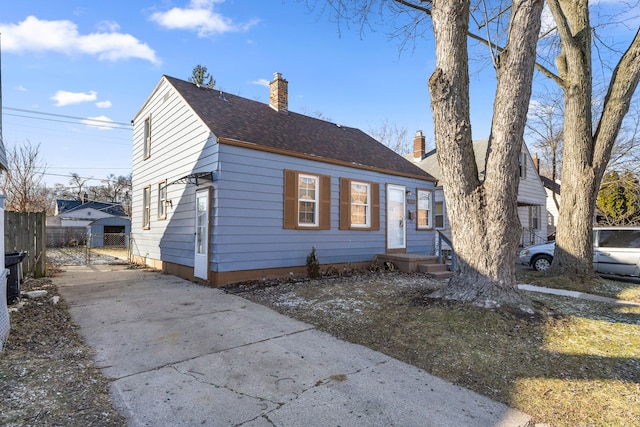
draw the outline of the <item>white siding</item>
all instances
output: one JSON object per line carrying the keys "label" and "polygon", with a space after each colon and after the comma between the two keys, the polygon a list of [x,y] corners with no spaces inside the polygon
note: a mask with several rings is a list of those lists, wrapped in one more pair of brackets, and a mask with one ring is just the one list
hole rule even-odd
{"label": "white siding", "polygon": [[[518,190],[518,215],[524,232],[521,242],[524,245],[536,243],[540,243],[546,240],[547,234],[547,195],[531,156],[525,144],[523,144],[522,152],[526,153],[525,160],[526,172],[524,178],[520,178]],[[539,228],[535,229],[531,227],[531,219],[529,206],[540,206]]]}
{"label": "white siding", "polygon": [[[553,198],[553,191],[549,189],[545,188],[546,193],[547,195],[546,204],[548,215],[547,225],[549,234],[554,233],[556,228],[558,219],[559,213],[558,209]],[[556,195],[556,198],[559,204],[560,202],[560,195]]]}

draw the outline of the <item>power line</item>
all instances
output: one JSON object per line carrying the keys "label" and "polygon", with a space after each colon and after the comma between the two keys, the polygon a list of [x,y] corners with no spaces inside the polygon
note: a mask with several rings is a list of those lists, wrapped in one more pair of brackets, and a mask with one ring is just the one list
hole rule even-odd
{"label": "power line", "polygon": [[[101,128],[113,129],[118,130],[126,130],[123,127],[100,124],[82,123],[75,122],[56,119],[50,119],[46,118],[36,117],[21,115],[17,114],[5,113],[5,115],[10,116],[26,118],[33,119],[49,121],[61,123],[79,124],[83,124],[89,126]],[[81,119],[84,121],[89,121],[93,119]]]}
{"label": "power line", "polygon": [[[13,128],[26,127],[30,131],[40,130],[42,132],[35,132],[40,134],[44,137],[51,137],[55,134],[61,134],[68,135],[68,130],[62,130],[49,127],[40,127],[32,124],[16,123],[9,123],[5,121],[5,124],[10,124]],[[119,138],[112,135],[101,135],[95,136],[95,135],[91,137],[93,142],[107,144],[112,144],[126,146],[131,146],[132,142],[131,138]],[[110,129],[122,130],[125,128],[111,128]],[[41,118],[33,117],[33,119],[43,120]],[[118,141],[128,141],[126,142],[116,142]]]}
{"label": "power line", "polygon": [[[104,120],[64,115],[52,113],[43,112],[34,110],[29,110],[10,107],[3,107],[4,110],[8,110],[20,112],[24,113],[44,115],[49,116],[58,117],[70,119],[79,120],[83,123],[87,121],[106,124],[107,125],[113,125],[124,126],[128,129],[132,128],[131,127],[131,123],[126,123]],[[13,115],[18,117],[35,118],[33,119],[47,120],[47,119],[35,117],[27,116],[23,116],[12,114],[7,113],[7,115]],[[122,129],[121,127],[117,127],[109,126],[115,129]],[[73,122],[63,122],[66,123],[75,123]]]}
{"label": "power line", "polygon": [[47,166],[47,169],[64,169],[91,170],[131,170],[131,168],[113,167],[59,167]]}
{"label": "power line", "polygon": [[[67,174],[59,174],[43,172],[42,175],[50,176],[63,177],[71,179],[73,175]],[[99,181],[105,181],[106,179],[107,178],[103,178],[85,177],[77,176],[78,179],[88,180]]]}

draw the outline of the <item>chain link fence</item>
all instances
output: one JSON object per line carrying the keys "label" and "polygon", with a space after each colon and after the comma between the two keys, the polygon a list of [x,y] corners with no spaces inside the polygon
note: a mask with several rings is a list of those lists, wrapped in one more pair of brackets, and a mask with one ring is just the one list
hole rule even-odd
{"label": "chain link fence", "polygon": [[6,297],[7,285],[7,274],[8,270],[6,269],[0,273],[0,352],[2,352],[5,343],[8,337],[10,330],[10,320],[7,303]]}
{"label": "chain link fence", "polygon": [[90,233],[83,229],[66,227],[57,229],[53,228],[47,230],[47,261],[55,265],[79,265],[102,264],[117,264],[128,263],[131,258],[129,241],[130,237],[128,233]]}

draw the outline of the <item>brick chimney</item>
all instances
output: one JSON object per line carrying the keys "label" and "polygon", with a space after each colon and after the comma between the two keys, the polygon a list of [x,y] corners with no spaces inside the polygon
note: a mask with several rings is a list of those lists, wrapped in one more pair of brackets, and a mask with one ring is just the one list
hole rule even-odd
{"label": "brick chimney", "polygon": [[288,112],[288,81],[283,78],[282,77],[281,73],[277,72],[274,75],[274,80],[270,82],[269,86],[270,88],[270,101],[269,103],[271,107],[280,112]]}
{"label": "brick chimney", "polygon": [[418,130],[414,138],[414,161],[420,161],[424,157],[425,151],[425,136],[423,135],[421,130]]}
{"label": "brick chimney", "polygon": [[533,159],[532,159],[537,172],[540,173],[540,160],[537,155],[537,154],[538,153],[534,154]]}

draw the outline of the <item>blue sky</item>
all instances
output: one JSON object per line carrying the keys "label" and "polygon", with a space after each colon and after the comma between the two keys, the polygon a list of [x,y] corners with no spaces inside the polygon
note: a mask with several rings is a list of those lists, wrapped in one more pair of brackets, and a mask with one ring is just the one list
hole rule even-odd
{"label": "blue sky", "polygon": [[[293,0],[186,0],[89,1],[71,0],[53,2],[49,0],[17,1],[0,0],[0,26],[2,48],[3,134],[5,145],[21,144],[27,140],[40,146],[43,159],[48,165],[46,182],[67,184],[69,172],[100,179],[111,173],[121,175],[130,172],[132,135],[130,121],[163,74],[188,80],[195,65],[205,65],[214,77],[217,89],[264,102],[268,101],[267,83],[279,71],[289,82],[289,108],[293,111],[311,115],[319,113],[331,121],[367,131],[378,128],[384,123],[407,129],[410,138],[419,129],[431,140],[433,129],[426,82],[434,67],[433,40],[418,39],[413,50],[400,52],[397,40],[392,40],[382,31],[361,34],[357,26],[341,29],[327,17],[308,10],[304,2]],[[491,69],[471,76],[473,138],[488,137],[495,80]],[[93,118],[100,127],[85,124],[76,118]]]}
{"label": "blue sky", "polygon": [[[279,71],[289,82],[290,110],[312,115],[318,112],[332,121],[367,131],[385,121],[408,130],[410,138],[419,128],[429,137],[432,133],[427,81],[433,66],[432,41],[420,39],[415,51],[400,53],[397,40],[389,40],[385,34],[368,32],[362,38],[357,28],[338,30],[338,26],[316,12],[309,12],[304,4],[293,0],[155,1],[16,1],[0,0],[2,38],[3,135],[6,146],[26,141],[41,144],[41,153],[48,166],[47,183],[67,183],[69,172],[99,179],[111,173],[118,175],[128,173],[131,166],[131,131],[127,125],[164,73],[187,80],[196,64],[205,65],[215,78],[217,89],[268,103],[268,88],[264,85]],[[116,130],[83,125],[79,120],[60,116],[92,118],[118,123]]]}

